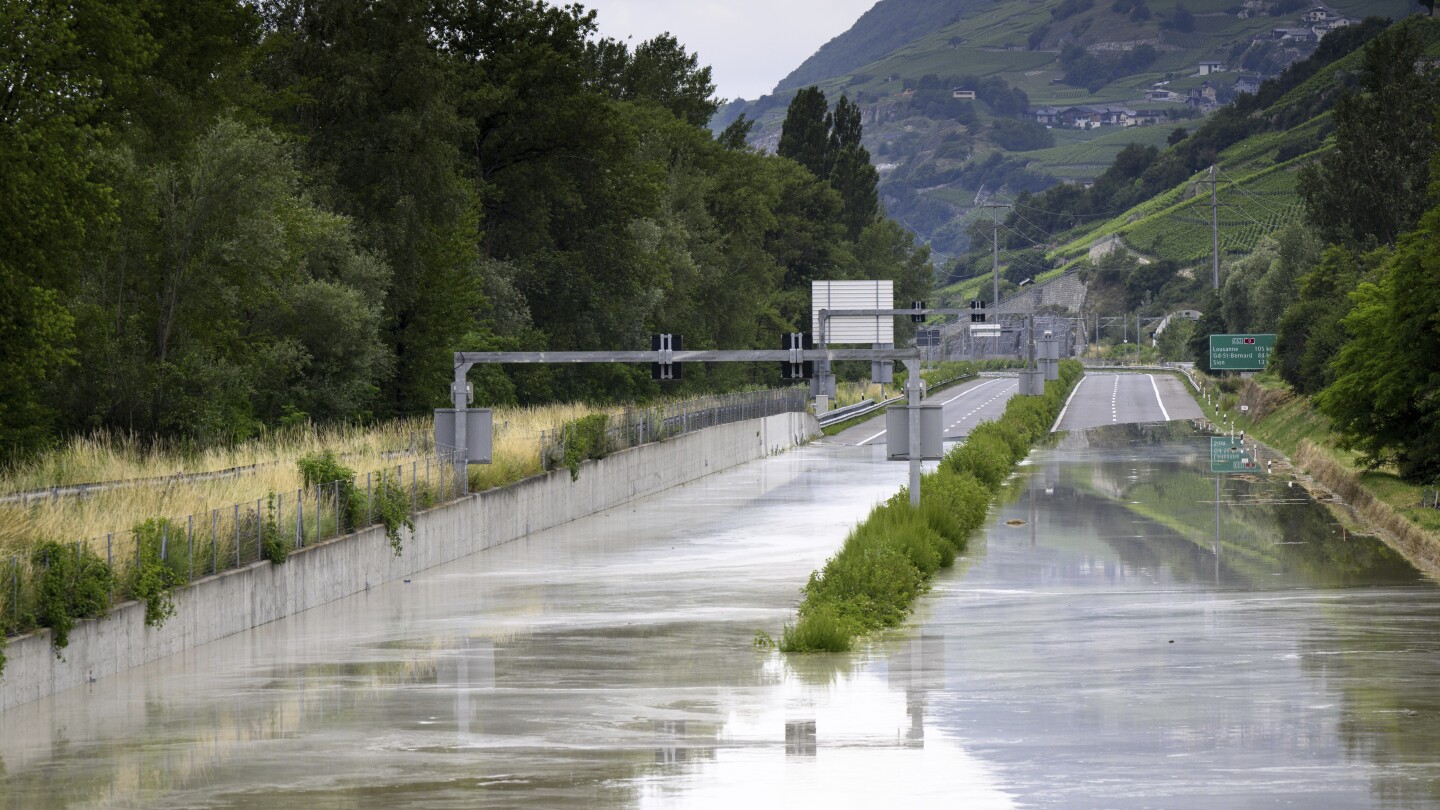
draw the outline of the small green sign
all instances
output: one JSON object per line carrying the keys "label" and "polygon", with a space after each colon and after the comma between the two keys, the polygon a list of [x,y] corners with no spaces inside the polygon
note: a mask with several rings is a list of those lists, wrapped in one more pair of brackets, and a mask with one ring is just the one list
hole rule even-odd
{"label": "small green sign", "polygon": [[1215,473],[1242,473],[1251,472],[1256,469],[1256,460],[1250,452],[1244,449],[1242,442],[1237,437],[1219,436],[1210,438],[1211,471]]}
{"label": "small green sign", "polygon": [[1273,334],[1243,334],[1241,335],[1210,335],[1210,369],[1215,370],[1247,370],[1256,371],[1265,369],[1277,337]]}

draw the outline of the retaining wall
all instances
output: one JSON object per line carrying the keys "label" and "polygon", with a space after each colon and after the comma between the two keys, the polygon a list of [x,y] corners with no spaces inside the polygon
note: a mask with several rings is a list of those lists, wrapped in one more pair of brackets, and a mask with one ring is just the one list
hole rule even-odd
{"label": "retaining wall", "polygon": [[427,510],[415,515],[415,534],[405,538],[403,555],[395,557],[380,525],[297,551],[281,566],[266,561],[201,579],[175,593],[175,614],[159,629],[144,625],[144,604],[132,601],[116,605],[106,617],[78,622],[60,661],[53,653],[49,629],[11,639],[5,653],[8,659],[0,684],[0,711],[269,622],[459,558],[800,444],[821,433],[813,415],[794,413],[719,426],[619,452],[601,460],[584,462],[577,482],[563,469]]}

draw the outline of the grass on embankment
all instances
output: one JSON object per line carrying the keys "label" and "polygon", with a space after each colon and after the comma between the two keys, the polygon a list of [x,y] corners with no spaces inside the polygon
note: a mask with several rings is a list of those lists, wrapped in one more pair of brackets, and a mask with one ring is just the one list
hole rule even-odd
{"label": "grass on embankment", "polygon": [[1406,483],[1391,469],[1365,469],[1357,453],[1340,448],[1338,437],[1331,431],[1329,420],[1312,408],[1308,398],[1297,394],[1272,374],[1242,380],[1238,378],[1219,379],[1195,375],[1209,395],[1209,406],[1201,396],[1201,406],[1216,425],[1230,417],[1237,429],[1278,450],[1351,505],[1371,523],[1387,531],[1398,547],[1412,562],[1434,576],[1440,576],[1440,510],[1420,506],[1424,487]]}
{"label": "grass on embankment", "polygon": [[976,426],[967,441],[949,452],[936,470],[921,477],[921,507],[912,510],[905,488],[874,510],[846,539],[841,550],[807,581],[796,623],[785,625],[779,647],[785,652],[848,651],[856,637],[901,623],[938,569],[949,567],[967,546],[970,536],[983,524],[989,506],[1016,462],[1024,458],[1034,442],[1047,434],[1069,392],[1084,372],[1078,361],[1066,360],[1060,364],[1061,379],[1047,383],[1044,397],[1013,397],[1001,419]]}

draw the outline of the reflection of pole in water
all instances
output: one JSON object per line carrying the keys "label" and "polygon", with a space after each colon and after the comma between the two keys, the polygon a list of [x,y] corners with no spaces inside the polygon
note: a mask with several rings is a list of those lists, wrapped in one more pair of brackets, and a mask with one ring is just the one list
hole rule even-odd
{"label": "reflection of pole in water", "polygon": [[1215,508],[1214,529],[1215,533],[1213,550],[1215,558],[1215,578],[1217,585],[1220,580],[1220,510],[1221,488],[1221,476],[1217,475],[1216,480]]}

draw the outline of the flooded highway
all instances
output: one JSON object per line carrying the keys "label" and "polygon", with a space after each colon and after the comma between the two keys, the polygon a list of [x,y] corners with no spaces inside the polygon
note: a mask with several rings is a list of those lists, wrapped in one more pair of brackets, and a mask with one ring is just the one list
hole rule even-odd
{"label": "flooded highway", "polygon": [[1210,438],[1182,422],[1077,430],[1031,455],[965,556],[938,578],[907,626],[846,655],[788,656],[754,646],[758,631],[778,636],[806,580],[872,506],[905,482],[905,465],[883,461],[883,448],[817,444],[738,468],[95,683],[0,713],[0,807],[807,807],[1440,807],[1440,591],[1380,542],[1353,535],[1281,474],[1211,474]]}

